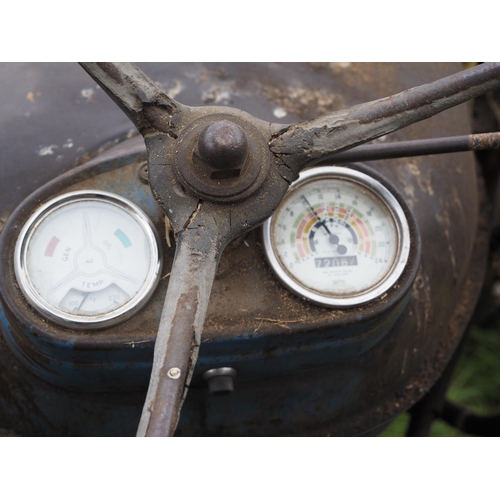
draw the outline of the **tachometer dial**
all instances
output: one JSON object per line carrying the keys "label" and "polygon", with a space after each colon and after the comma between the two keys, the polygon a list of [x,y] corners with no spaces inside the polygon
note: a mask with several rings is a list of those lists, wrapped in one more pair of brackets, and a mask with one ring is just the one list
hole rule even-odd
{"label": "tachometer dial", "polygon": [[408,224],[402,208],[392,193],[375,179],[359,171],[342,167],[320,167],[303,172],[297,182],[293,184],[277,211],[264,225],[264,239],[267,256],[278,277],[292,291],[317,303],[329,306],[351,306],[367,302],[380,296],[396,283],[407,262],[410,248],[410,236]]}
{"label": "tachometer dial", "polygon": [[43,315],[63,325],[77,327],[102,327],[124,320],[139,309],[151,295],[158,282],[161,268],[160,252],[156,234],[151,222],[145,213],[129,201],[117,195],[96,191],[78,191],[55,198],[38,209],[28,220],[20,234],[15,251],[15,270],[20,287],[28,301]]}

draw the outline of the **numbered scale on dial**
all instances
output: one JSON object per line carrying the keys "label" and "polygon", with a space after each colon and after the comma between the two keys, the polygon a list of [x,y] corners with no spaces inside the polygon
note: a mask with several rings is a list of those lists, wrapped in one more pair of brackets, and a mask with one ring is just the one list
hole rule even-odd
{"label": "numbered scale on dial", "polygon": [[393,194],[377,180],[359,171],[342,167],[320,167],[303,172],[292,186],[274,215],[264,225],[264,241],[267,257],[278,278],[293,292],[322,305],[344,307],[365,303],[382,295],[396,282],[404,270],[410,252],[410,232],[404,212]]}
{"label": "numbered scale on dial", "polygon": [[53,199],[38,209],[28,220],[20,234],[15,251],[15,271],[20,288],[29,302],[43,315],[65,326],[94,328],[106,326],[126,319],[136,312],[149,299],[159,280],[162,260],[155,230],[147,215],[134,204],[122,197],[109,193],[97,191],[77,191]]}

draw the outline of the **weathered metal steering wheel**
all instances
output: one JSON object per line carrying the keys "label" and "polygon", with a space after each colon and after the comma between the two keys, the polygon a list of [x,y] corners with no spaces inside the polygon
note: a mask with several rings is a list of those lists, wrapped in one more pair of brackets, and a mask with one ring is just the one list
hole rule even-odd
{"label": "weathered metal steering wheel", "polygon": [[171,99],[135,65],[128,63],[82,63],[83,67],[113,99],[132,121],[144,138],[147,147],[149,180],[155,199],[173,226],[177,247],[155,347],[151,379],[138,431],[138,436],[158,436],[173,435],[196,361],[211,289],[221,253],[230,241],[261,223],[272,214],[302,169],[330,158],[336,154],[429,117],[439,112],[500,87],[500,63],[487,63],[426,85],[414,88],[396,95],[326,115],[320,118],[288,126],[267,123],[239,110],[225,107],[187,107]]}

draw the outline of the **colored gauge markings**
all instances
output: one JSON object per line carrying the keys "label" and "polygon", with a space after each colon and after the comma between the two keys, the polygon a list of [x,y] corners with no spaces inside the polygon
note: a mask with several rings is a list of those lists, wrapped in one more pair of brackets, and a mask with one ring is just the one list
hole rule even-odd
{"label": "colored gauge markings", "polygon": [[302,219],[298,225],[295,238],[295,244],[301,258],[304,258],[306,255],[312,253],[308,243],[307,238],[310,230],[313,225],[318,222],[318,218],[313,212],[309,212],[304,217],[301,213]]}
{"label": "colored gauge markings", "polygon": [[[335,223],[339,223],[343,227],[348,230],[351,235],[353,244],[358,247],[358,251],[368,255],[375,256],[377,252],[377,242],[373,240],[374,232],[369,222],[364,220],[364,215],[356,209],[350,207],[346,208],[345,204],[342,203],[336,207],[334,203],[329,203],[325,208],[318,203],[312,207],[314,210],[306,213],[302,212],[295,219],[293,226],[296,230],[290,233],[290,243],[297,248],[299,259],[316,252],[315,234],[325,228],[330,235],[329,227]],[[345,247],[340,245],[341,252]]]}
{"label": "colored gauge markings", "polygon": [[[330,236],[329,240],[336,255],[344,255],[347,251],[347,247],[339,241],[333,230],[334,224],[338,224],[350,233],[353,245],[359,252],[371,257],[376,257],[377,251],[377,243],[374,239],[375,234],[371,225],[362,212],[350,205],[334,202],[309,204],[307,199],[303,203],[307,205],[308,211],[302,211],[294,219],[292,225],[293,229],[289,234],[289,242],[296,250],[293,255],[297,262],[317,252],[317,234],[321,235],[323,230]],[[293,212],[288,211],[293,217]]]}
{"label": "colored gauge markings", "polygon": [[122,230],[118,228],[115,232],[114,234],[121,242],[125,248],[132,246],[132,244],[130,240],[127,236]]}
{"label": "colored gauge markings", "polygon": [[[406,222],[397,201],[383,185],[364,173],[342,167],[331,167],[306,170],[291,188],[281,205],[265,227],[265,244],[273,268],[288,287],[300,295],[322,304],[346,306],[365,302],[377,297],[393,283],[397,276],[393,266],[402,248],[406,253],[402,257],[407,258],[407,246],[401,247],[400,227],[407,228]],[[405,263],[401,259],[400,268]]]}
{"label": "colored gauge markings", "polygon": [[363,214],[356,210],[352,211],[349,224],[354,227],[360,237],[359,251],[367,254],[368,255],[375,256],[377,251],[377,243],[374,239],[375,234],[371,225],[369,221],[365,221]]}
{"label": "colored gauge markings", "polygon": [[[53,257],[56,248],[60,242],[60,239],[55,236],[53,236],[46,247],[44,255],[47,257]],[[126,234],[122,230],[118,228],[114,234],[120,241],[125,248],[132,246],[132,243]]]}
{"label": "colored gauge markings", "polygon": [[44,255],[48,257],[52,257],[54,253],[55,249],[60,241],[56,236],[53,236],[50,241],[46,248],[45,253]]}

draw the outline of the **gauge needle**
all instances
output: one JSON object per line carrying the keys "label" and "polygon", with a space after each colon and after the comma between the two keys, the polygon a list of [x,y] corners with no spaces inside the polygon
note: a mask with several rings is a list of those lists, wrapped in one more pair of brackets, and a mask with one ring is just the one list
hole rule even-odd
{"label": "gauge needle", "polygon": [[[107,263],[107,259],[102,250],[93,245],[89,224],[88,215],[84,211],[83,216],[83,235],[84,245],[75,253],[73,270],[52,287],[47,293],[51,293],[56,291],[63,286],[69,283],[75,278],[80,276],[93,277],[103,274],[133,282],[137,282],[136,279],[114,268]],[[78,270],[85,266],[87,260],[89,260],[89,254],[92,256],[93,266],[96,271],[92,272],[86,272]]]}
{"label": "gauge needle", "polygon": [[347,247],[344,245],[339,245],[339,237],[331,232],[327,226],[325,220],[321,219],[315,210],[305,196],[306,195],[302,195],[303,199],[317,218],[319,222],[329,235],[329,242],[333,245],[338,245],[336,250],[339,254],[344,255],[347,251]]}
{"label": "gauge needle", "polygon": [[[320,218],[316,211],[315,210],[305,196],[306,195],[302,195],[303,200],[304,200],[316,217],[320,223],[324,228],[330,236],[330,240],[333,244],[338,243],[338,238],[339,237],[337,237],[331,233],[324,220]],[[337,242],[332,241],[332,237],[333,237],[337,238]]]}
{"label": "gauge needle", "polygon": [[337,235],[332,234],[327,225],[324,219],[321,219],[315,210],[305,196],[306,195],[302,195],[303,200],[304,200],[316,217],[320,223],[329,235],[329,239],[330,243],[336,245],[339,243],[339,239]]}

